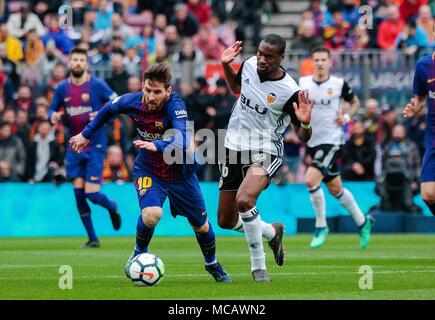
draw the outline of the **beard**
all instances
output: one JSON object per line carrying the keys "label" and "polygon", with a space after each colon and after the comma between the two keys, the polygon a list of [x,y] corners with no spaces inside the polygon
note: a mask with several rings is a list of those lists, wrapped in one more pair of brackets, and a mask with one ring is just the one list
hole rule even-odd
{"label": "beard", "polygon": [[84,69],[76,68],[77,69],[72,69],[72,72],[71,70],[73,77],[78,78],[80,78],[85,72],[85,70]]}

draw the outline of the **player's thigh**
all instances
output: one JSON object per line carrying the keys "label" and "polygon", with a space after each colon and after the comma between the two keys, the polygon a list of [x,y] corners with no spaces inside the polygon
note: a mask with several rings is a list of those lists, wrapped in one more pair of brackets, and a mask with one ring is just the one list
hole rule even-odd
{"label": "player's thigh", "polygon": [[105,152],[96,151],[94,152],[90,152],[86,154],[87,159],[86,168],[86,182],[90,184],[99,185],[101,185],[102,181],[103,172],[104,166]]}
{"label": "player's thigh", "polygon": [[322,181],[324,177],[320,169],[316,167],[312,166],[309,166],[305,174],[305,183],[307,184],[308,188],[313,188],[319,186]]}
{"label": "player's thigh", "polygon": [[[86,176],[86,157],[82,154],[78,154],[72,151],[67,151],[66,153],[65,164],[66,176],[69,181],[73,181],[77,179],[78,178],[83,178],[83,181]],[[83,185],[78,188],[82,188],[85,186]]]}
{"label": "player's thigh", "polygon": [[236,196],[236,201],[238,210],[248,210],[252,207],[255,206],[256,200],[264,189],[266,189],[269,184],[269,175],[265,169],[259,165],[255,164],[250,166],[246,173],[244,180],[240,186]]}
{"label": "player's thigh", "polygon": [[192,226],[197,228],[203,226],[207,220],[207,212],[204,200],[197,177],[194,175],[178,183],[167,184],[168,196],[170,203],[171,213],[174,217],[178,215],[186,217]]}
{"label": "player's thigh", "polygon": [[435,203],[435,181],[431,181],[433,182],[425,182],[421,183],[421,192],[423,200],[430,203]]}
{"label": "player's thigh", "polygon": [[[135,170],[134,175],[134,184],[143,220],[153,217],[157,218],[161,217],[162,213],[162,208],[167,196],[164,184],[160,180],[154,176],[146,172],[138,170]],[[156,209],[160,207],[160,211]]]}
{"label": "player's thigh", "polygon": [[93,183],[92,183],[85,181],[85,192],[88,193],[94,193],[99,192],[101,188],[101,184]]}
{"label": "player's thigh", "polygon": [[220,191],[219,197],[218,208],[218,224],[223,228],[231,229],[237,224],[239,217],[237,208],[236,203],[236,199],[237,191]]}

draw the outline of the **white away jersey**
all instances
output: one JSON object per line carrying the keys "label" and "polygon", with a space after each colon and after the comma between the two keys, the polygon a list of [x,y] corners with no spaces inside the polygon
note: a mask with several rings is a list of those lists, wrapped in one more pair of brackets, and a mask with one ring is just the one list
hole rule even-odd
{"label": "white away jersey", "polygon": [[331,76],[325,82],[319,83],[315,82],[312,76],[300,77],[299,83],[300,88],[309,93],[309,98],[313,105],[312,113],[311,117],[312,135],[310,139],[307,143],[309,147],[315,147],[324,144],[340,145],[345,143],[344,133],[342,127],[336,124],[336,119],[341,110],[341,99],[350,102],[354,97],[352,90],[342,78]]}
{"label": "white away jersey", "polygon": [[238,81],[241,86],[241,92],[240,96],[236,102],[229,122],[225,139],[225,147],[229,149],[238,151],[259,150],[280,157],[283,155],[283,134],[286,128],[291,122],[300,127],[300,123],[294,113],[293,102],[298,102],[297,93],[300,89],[296,82],[284,70],[284,77],[275,80],[263,79],[257,72],[257,58],[254,56],[244,61],[238,73]]}

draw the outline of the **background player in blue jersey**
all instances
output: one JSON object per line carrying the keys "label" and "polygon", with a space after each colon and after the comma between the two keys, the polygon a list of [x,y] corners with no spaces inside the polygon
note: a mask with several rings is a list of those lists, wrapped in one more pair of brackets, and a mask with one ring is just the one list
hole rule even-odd
{"label": "background player in blue jersey", "polygon": [[[186,160],[189,137],[187,133],[187,114],[185,104],[177,93],[173,93],[170,86],[171,74],[168,66],[162,63],[151,66],[145,71],[142,92],[129,94],[116,98],[105,106],[97,115],[95,119],[79,134],[70,139],[70,145],[77,152],[81,152],[88,144],[90,140],[110,118],[119,113],[127,114],[131,117],[142,140],[134,140],[134,145],[140,149],[135,162],[134,173],[135,185],[141,211],[137,224],[136,241],[136,246],[125,267],[129,266],[131,260],[138,254],[148,252],[148,246],[153,235],[156,225],[163,215],[162,207],[167,197],[169,198],[172,216],[180,215],[186,217],[194,230],[196,237],[205,259],[205,269],[219,282],[232,282],[231,278],[224,270],[216,258],[215,236],[212,226],[208,221],[205,204],[194,168],[195,164]],[[169,163],[172,151],[182,157],[181,161]]]}
{"label": "background player in blue jersey", "polygon": [[[88,58],[86,50],[75,48],[70,52],[69,67],[72,75],[57,86],[49,112],[49,120],[56,125],[63,117],[68,131],[71,136],[79,134],[95,116],[105,103],[117,96],[104,81],[92,76],[88,72]],[[106,139],[105,132],[100,128],[94,135],[87,147],[79,154],[74,153],[69,147],[66,153],[66,172],[68,180],[73,182],[75,198],[79,213],[88,235],[89,239],[82,247],[99,247],[100,243],[96,235],[90,215],[91,211],[86,199],[103,207],[109,211],[114,229],[119,230],[121,223],[121,218],[118,212],[116,203],[110,200],[100,191],[106,147]]]}
{"label": "background player in blue jersey", "polygon": [[423,199],[435,217],[435,51],[432,55],[424,57],[417,62],[414,79],[414,87],[413,85],[414,98],[405,106],[404,113],[405,117],[413,117],[424,111],[424,106],[427,104],[425,142],[424,141],[425,152],[422,163],[421,182],[421,192]]}

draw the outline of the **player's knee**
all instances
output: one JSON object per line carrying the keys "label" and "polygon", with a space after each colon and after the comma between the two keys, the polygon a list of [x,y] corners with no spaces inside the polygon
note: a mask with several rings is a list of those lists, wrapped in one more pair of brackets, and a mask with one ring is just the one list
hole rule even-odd
{"label": "player's knee", "polygon": [[306,184],[309,189],[312,189],[318,186],[319,184],[313,176],[307,172],[305,175],[305,180]]}
{"label": "player's knee", "polygon": [[98,196],[99,198],[98,192],[93,192],[91,193],[86,193],[86,198],[90,200],[94,204],[98,202]]}
{"label": "player's knee", "polygon": [[142,211],[142,218],[145,225],[150,228],[154,227],[159,221],[160,220],[162,216],[162,212],[161,208],[144,208]]}
{"label": "player's knee", "polygon": [[209,224],[207,220],[202,226],[198,227],[192,225],[193,230],[198,233],[204,234],[208,232],[209,230]]}
{"label": "player's knee", "polygon": [[226,229],[232,229],[234,226],[231,220],[226,217],[222,215],[218,215],[218,224],[221,228]]}
{"label": "player's knee", "polygon": [[256,204],[256,200],[255,198],[250,196],[245,193],[241,193],[243,194],[238,195],[236,199],[236,203],[238,211],[241,212],[245,212],[253,208]]}
{"label": "player's knee", "polygon": [[334,196],[335,197],[336,197],[343,191],[341,187],[340,186],[336,187],[338,186],[327,186],[328,189],[330,194]]}
{"label": "player's knee", "polygon": [[431,205],[435,204],[435,192],[423,192],[422,195],[423,200],[429,205]]}

